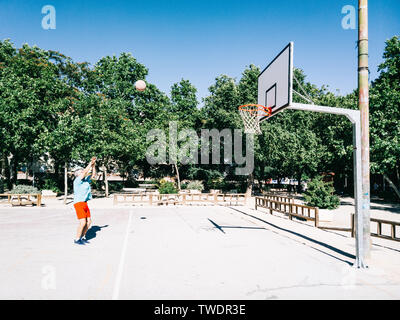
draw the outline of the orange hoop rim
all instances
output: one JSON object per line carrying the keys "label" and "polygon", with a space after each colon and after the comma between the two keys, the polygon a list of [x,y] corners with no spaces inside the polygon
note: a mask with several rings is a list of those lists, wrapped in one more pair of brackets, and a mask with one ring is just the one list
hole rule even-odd
{"label": "orange hoop rim", "polygon": [[[266,113],[266,116],[271,116],[272,110],[272,108],[270,107],[266,107],[262,105],[258,104],[247,104],[239,106],[239,110],[242,111],[248,112],[261,111]],[[254,107],[251,109],[248,107]],[[249,108],[250,109],[245,109],[248,108]]]}

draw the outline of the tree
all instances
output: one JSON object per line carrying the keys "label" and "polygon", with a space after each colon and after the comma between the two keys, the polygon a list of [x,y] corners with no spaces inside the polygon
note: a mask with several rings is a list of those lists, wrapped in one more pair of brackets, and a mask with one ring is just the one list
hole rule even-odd
{"label": "tree", "polygon": [[[204,106],[201,110],[200,116],[202,129],[216,129],[220,131],[227,129],[232,130],[243,127],[238,111],[239,103],[239,92],[237,83],[234,79],[226,75],[221,75],[216,78],[214,84],[209,87],[210,95],[204,98]],[[234,164],[226,163],[222,161],[218,164],[210,164],[208,165],[202,164],[201,169],[191,171],[194,179],[202,179],[206,178],[206,185],[218,189],[223,180],[226,183],[233,179],[240,182],[247,178],[240,177],[234,174],[235,167]],[[220,156],[225,152],[224,148],[225,140],[220,149]],[[208,157],[211,159],[211,149]]]}
{"label": "tree", "polygon": [[311,180],[308,184],[308,188],[305,194],[304,198],[307,205],[324,209],[331,209],[329,210],[336,209],[340,204],[340,200],[338,196],[334,194],[334,187],[332,186],[332,182],[327,182],[323,181],[323,176],[318,176]]}
{"label": "tree", "polygon": [[[118,106],[123,109],[118,111],[127,114],[122,116],[130,120],[134,131],[128,134],[135,134],[134,140],[136,144],[135,153],[131,156],[123,151],[119,153],[118,161],[122,167],[129,171],[137,164],[142,167],[144,172],[150,168],[146,160],[145,151],[148,146],[146,142],[146,135],[148,131],[154,128],[163,127],[166,121],[166,110],[170,102],[167,96],[163,93],[154,85],[148,83],[145,91],[141,92],[137,91],[134,85],[137,80],[144,80],[148,72],[147,68],[141,64],[130,54],[123,53],[118,57],[104,57],[97,62],[94,67],[92,81],[87,84],[88,88],[96,87],[95,92],[99,94],[110,101],[118,101],[114,107]],[[109,156],[108,165],[112,162]],[[124,139],[130,139],[129,136]],[[123,147],[123,143],[119,146]]]}
{"label": "tree", "polygon": [[397,35],[386,42],[386,46],[383,55],[384,61],[379,67],[380,75],[372,84],[370,96],[371,122],[371,172],[376,173],[383,174],[385,178],[398,196],[400,199],[400,193],[399,189],[400,181],[400,80],[400,40]]}
{"label": "tree", "polygon": [[[90,79],[89,75],[90,71],[87,63],[74,63],[71,58],[67,57],[60,53],[53,51],[49,51],[49,61],[57,67],[57,79],[63,86],[63,96],[54,100],[49,111],[49,119],[44,129],[39,135],[37,144],[41,146],[41,150],[49,155],[54,161],[56,179],[58,179],[60,167],[62,163],[64,167],[64,202],[66,205],[68,193],[68,169],[72,159],[72,153],[77,141],[77,132],[73,130],[75,127],[77,102],[85,97],[84,88],[85,79]],[[82,109],[79,113],[83,113]]]}
{"label": "tree", "polygon": [[[170,121],[176,121],[178,132],[184,129],[196,129],[197,127],[199,111],[197,110],[198,102],[196,95],[197,89],[187,80],[182,79],[179,83],[175,83],[171,88],[171,102],[166,109],[168,117],[166,118]],[[181,179],[179,169],[183,156],[191,156],[188,154],[183,154],[182,152],[177,154],[177,158],[173,159],[178,185],[178,190],[181,190]],[[183,141],[180,141],[180,146],[182,143],[189,144],[189,137]],[[196,145],[191,147],[191,149],[199,147]]]}
{"label": "tree", "polygon": [[[301,111],[285,110],[262,124],[263,134],[259,137],[260,147],[257,152],[260,164],[267,166],[272,169],[271,171],[278,175],[278,178],[296,178],[298,182],[299,191],[302,185],[300,184],[303,174],[310,176],[316,175],[321,166],[321,160],[324,154],[324,147],[321,141],[318,133],[315,129],[318,115],[314,113]],[[317,88],[309,83],[305,82],[305,74],[299,69],[295,69],[294,73],[297,80],[294,84],[294,90],[300,93],[301,89],[298,83],[307,91],[308,95],[315,99],[319,92]],[[296,95],[293,100],[300,102],[302,98]],[[259,170],[260,174],[264,174],[264,170]]]}
{"label": "tree", "polygon": [[[119,163],[123,163],[128,159],[134,160],[144,153],[140,143],[140,136],[137,129],[129,118],[126,109],[127,102],[121,99],[108,99],[99,95],[92,94],[79,101],[75,113],[78,113],[71,124],[70,130],[74,132],[74,137],[75,143],[72,154],[73,159],[77,159],[83,162],[95,154],[98,159],[98,163],[104,174],[104,178],[106,197],[109,195],[109,188],[107,175],[112,169],[117,168]],[[85,113],[79,114],[82,109]]]}
{"label": "tree", "polygon": [[69,92],[63,81],[58,76],[58,68],[50,60],[50,53],[37,47],[30,47],[25,44],[17,51],[7,39],[6,41],[0,43],[0,122],[2,130],[2,150],[3,158],[11,156],[8,181],[10,186],[16,183],[18,165],[22,162],[30,162],[41,155],[44,151],[39,143],[38,136],[45,130],[47,125],[55,116],[55,109],[62,105],[61,100],[65,99]]}

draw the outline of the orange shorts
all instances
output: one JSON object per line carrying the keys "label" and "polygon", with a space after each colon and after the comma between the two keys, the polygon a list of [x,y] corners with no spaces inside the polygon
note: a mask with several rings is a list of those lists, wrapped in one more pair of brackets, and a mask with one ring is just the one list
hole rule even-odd
{"label": "orange shorts", "polygon": [[74,208],[75,208],[78,219],[82,219],[91,217],[90,211],[88,206],[87,203],[88,202],[79,202],[74,204]]}

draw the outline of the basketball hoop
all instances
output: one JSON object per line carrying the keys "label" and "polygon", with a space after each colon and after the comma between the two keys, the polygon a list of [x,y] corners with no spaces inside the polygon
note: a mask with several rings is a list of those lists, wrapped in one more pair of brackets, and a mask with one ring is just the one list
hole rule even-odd
{"label": "basketball hoop", "polygon": [[241,105],[239,108],[239,112],[242,118],[244,125],[245,133],[255,134],[259,135],[262,133],[260,127],[260,119],[271,116],[272,109],[270,107],[266,107],[262,105],[254,104],[249,104],[245,105]]}

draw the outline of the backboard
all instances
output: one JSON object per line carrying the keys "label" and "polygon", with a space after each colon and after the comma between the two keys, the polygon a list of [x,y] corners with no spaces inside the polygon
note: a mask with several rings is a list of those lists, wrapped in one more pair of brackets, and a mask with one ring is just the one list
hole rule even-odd
{"label": "backboard", "polygon": [[[262,105],[266,107],[271,107],[272,110],[271,117],[281,111],[292,103],[293,73],[293,53],[294,45],[291,41],[276,57],[260,74],[258,78],[258,104]],[[260,122],[269,118],[270,117],[260,117]]]}

